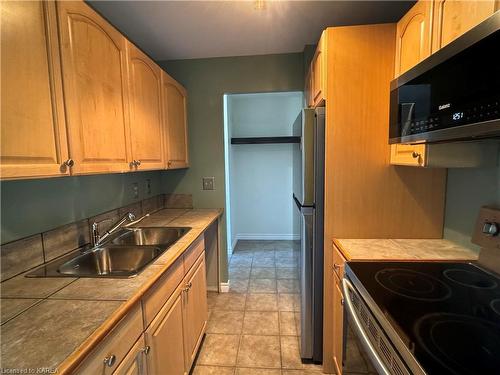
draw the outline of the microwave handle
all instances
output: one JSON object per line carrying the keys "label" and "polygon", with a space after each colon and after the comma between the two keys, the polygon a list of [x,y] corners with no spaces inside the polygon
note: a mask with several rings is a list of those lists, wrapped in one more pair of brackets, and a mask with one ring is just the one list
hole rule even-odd
{"label": "microwave handle", "polygon": [[379,356],[373,345],[369,339],[366,332],[363,327],[357,315],[351,300],[349,290],[354,290],[354,288],[350,281],[346,278],[343,278],[342,283],[343,290],[347,308],[349,313],[353,320],[355,324],[353,325],[361,341],[379,374],[386,375],[391,375],[391,374]]}

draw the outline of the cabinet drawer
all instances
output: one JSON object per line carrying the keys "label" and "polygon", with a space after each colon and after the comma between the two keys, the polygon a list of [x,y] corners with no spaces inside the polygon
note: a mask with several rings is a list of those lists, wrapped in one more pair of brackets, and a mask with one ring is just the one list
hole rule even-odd
{"label": "cabinet drawer", "polygon": [[391,147],[390,164],[396,165],[417,166],[421,167],[426,166],[427,153],[426,145],[422,144],[415,145],[399,144],[392,144]]}
{"label": "cabinet drawer", "polygon": [[333,246],[333,267],[335,272],[337,276],[341,279],[343,278],[345,262],[346,261],[340,250],[334,245]]}
{"label": "cabinet drawer", "polygon": [[162,307],[173,293],[183,278],[184,276],[183,257],[179,257],[176,261],[156,283],[147,291],[142,300],[143,301],[144,317],[145,327],[148,327]]}
{"label": "cabinet drawer", "polygon": [[145,356],[146,350],[146,346],[145,342],[144,335],[141,335],[132,348],[117,368],[113,375],[146,375],[146,360]]}
{"label": "cabinet drawer", "polygon": [[200,255],[205,249],[204,239],[204,235],[202,233],[194,242],[190,247],[184,254],[184,270],[187,274]]}
{"label": "cabinet drawer", "polygon": [[[120,363],[125,357],[143,331],[143,324],[140,304],[137,304],[112,330],[94,350],[87,357],[74,373],[79,374],[99,374],[103,375],[112,374],[116,369]],[[109,365],[104,362],[108,358],[115,358],[109,360]]]}

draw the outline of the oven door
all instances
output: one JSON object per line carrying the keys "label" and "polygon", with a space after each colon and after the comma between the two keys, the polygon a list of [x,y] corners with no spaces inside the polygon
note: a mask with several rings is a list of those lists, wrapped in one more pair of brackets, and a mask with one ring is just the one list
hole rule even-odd
{"label": "oven door", "polygon": [[344,277],[342,284],[345,304],[344,319],[344,345],[343,368],[344,374],[355,373],[361,373],[391,375],[411,375],[407,368],[402,362],[400,357],[375,318],[370,311],[369,307],[352,284],[348,277]]}

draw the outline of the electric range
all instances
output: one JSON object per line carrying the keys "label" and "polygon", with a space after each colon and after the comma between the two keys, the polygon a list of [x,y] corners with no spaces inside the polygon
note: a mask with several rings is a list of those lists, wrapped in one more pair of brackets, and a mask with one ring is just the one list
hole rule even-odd
{"label": "electric range", "polygon": [[378,372],[382,374],[429,374],[433,375],[456,374],[500,374],[500,276],[472,263],[410,262],[347,262],[343,287],[348,317],[358,336],[362,336],[369,356]]}

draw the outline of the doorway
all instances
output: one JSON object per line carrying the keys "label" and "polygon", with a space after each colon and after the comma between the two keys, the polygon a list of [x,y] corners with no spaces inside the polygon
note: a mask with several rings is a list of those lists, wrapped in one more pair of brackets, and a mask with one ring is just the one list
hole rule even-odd
{"label": "doorway", "polygon": [[228,255],[232,254],[239,241],[282,240],[299,240],[299,221],[294,208],[292,196],[292,171],[293,143],[262,143],[255,139],[265,137],[284,137],[292,135],[292,125],[303,106],[303,92],[277,92],[273,93],[230,94],[224,95],[224,127],[226,211]]}

